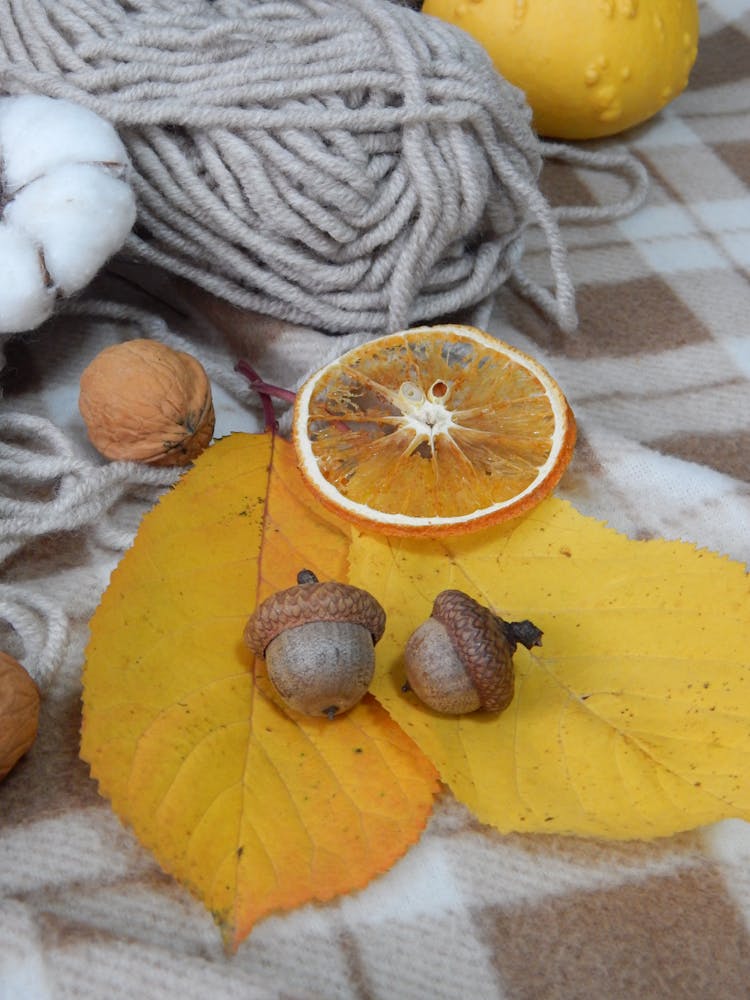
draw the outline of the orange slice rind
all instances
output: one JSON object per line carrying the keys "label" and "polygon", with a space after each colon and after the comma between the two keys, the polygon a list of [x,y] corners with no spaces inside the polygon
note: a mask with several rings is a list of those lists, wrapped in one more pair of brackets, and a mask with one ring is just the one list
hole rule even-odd
{"label": "orange slice rind", "polygon": [[409,329],[370,341],[348,352],[313,374],[297,392],[293,418],[293,436],[302,475],[323,505],[363,528],[392,534],[437,536],[475,530],[522,514],[545,498],[559,481],[572,456],[576,433],[574,416],[558,384],[540,364],[525,353],[471,326],[444,325]]}

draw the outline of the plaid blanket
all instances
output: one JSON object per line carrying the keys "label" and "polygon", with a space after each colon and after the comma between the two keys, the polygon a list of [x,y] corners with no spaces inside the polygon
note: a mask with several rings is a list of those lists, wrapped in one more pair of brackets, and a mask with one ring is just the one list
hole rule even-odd
{"label": "plaid blanket", "polygon": [[[10,590],[26,597],[14,634],[0,622],[0,643],[23,659],[24,643],[42,651],[65,629],[64,656],[48,679],[38,742],[0,787],[0,1000],[157,1000],[241,997],[245,1000],[477,998],[484,1000],[739,1000],[750,995],[750,826],[739,819],[653,843],[616,843],[551,836],[503,836],[482,826],[445,792],[422,838],[393,869],[356,894],[264,920],[231,959],[224,955],[215,925],[203,907],[163,873],[99,796],[78,753],[81,669],[87,624],[113,567],[161,485],[143,482],[73,530],[44,524],[21,545],[1,538],[0,618],[7,613]],[[683,538],[750,564],[750,286],[746,277],[750,260],[750,1],[712,0],[701,4],[702,42],[688,90],[653,120],[620,138],[648,169],[653,184],[647,205],[622,222],[565,226],[581,321],[577,335],[562,335],[508,288],[499,292],[489,329],[541,359],[560,381],[576,412],[581,434],[575,458],[558,491],[582,510],[635,537]],[[238,353],[249,354],[268,379],[296,385],[307,372],[357,340],[333,340],[259,317],[245,317],[181,290],[194,318],[168,320],[216,376],[217,434],[258,428],[259,412],[230,368]],[[76,409],[78,375],[98,347],[133,334],[113,318],[71,320],[8,345],[2,410],[51,424],[75,443],[75,476],[81,482],[101,464],[88,447]],[[553,204],[598,204],[620,194],[614,177],[550,162],[543,173],[544,188]],[[531,233],[525,261],[529,274],[547,280],[544,242]],[[31,487],[28,500],[42,500],[60,487],[51,480]]]}

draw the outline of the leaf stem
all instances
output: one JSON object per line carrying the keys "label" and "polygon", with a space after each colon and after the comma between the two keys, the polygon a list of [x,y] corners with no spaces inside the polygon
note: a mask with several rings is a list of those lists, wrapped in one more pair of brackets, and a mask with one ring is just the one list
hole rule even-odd
{"label": "leaf stem", "polygon": [[277,422],[272,400],[276,398],[288,403],[294,403],[296,396],[295,392],[266,382],[261,378],[246,359],[240,358],[235,365],[235,370],[246,378],[251,388],[258,392],[263,410],[266,431],[274,430],[277,426]]}

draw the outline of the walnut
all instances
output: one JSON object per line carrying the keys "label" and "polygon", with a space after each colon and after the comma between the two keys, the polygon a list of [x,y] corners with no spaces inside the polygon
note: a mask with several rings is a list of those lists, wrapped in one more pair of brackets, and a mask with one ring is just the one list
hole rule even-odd
{"label": "walnut", "polygon": [[0,781],[4,778],[33,744],[37,736],[40,696],[36,684],[23,667],[12,656],[0,651]]}
{"label": "walnut", "polygon": [[144,339],[135,339],[104,349],[86,368],[80,379],[79,408],[85,422],[90,440],[100,453],[111,460],[129,460],[164,466],[188,465],[205,449],[212,437],[215,419],[210,384],[203,367],[194,357],[157,342]]}

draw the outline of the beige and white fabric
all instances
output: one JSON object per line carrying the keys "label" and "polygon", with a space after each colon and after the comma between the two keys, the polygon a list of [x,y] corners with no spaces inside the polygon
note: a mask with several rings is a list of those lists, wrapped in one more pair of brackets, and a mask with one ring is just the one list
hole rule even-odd
{"label": "beige and white fabric", "polygon": [[[81,671],[87,622],[141,515],[172,480],[169,472],[145,476],[119,467],[109,471],[87,443],[76,405],[78,375],[101,345],[139,334],[186,345],[204,359],[216,389],[217,433],[258,429],[261,410],[232,366],[245,353],[267,379],[295,387],[310,369],[354,342],[232,311],[121,260],[72,314],[6,345],[0,418],[0,643],[37,670],[44,693],[39,739],[30,753],[0,786],[0,1000],[428,1000],[738,1000],[750,996],[750,824],[738,820],[652,843],[612,843],[552,836],[501,835],[480,825],[446,792],[421,840],[392,870],[356,894],[264,920],[230,959],[206,910],[160,869],[102,799],[78,755]],[[584,511],[635,537],[681,538],[750,563],[750,1],[712,0],[701,3],[702,44],[688,90],[656,118],[621,138],[653,179],[647,204],[618,222],[563,226],[577,291],[580,330],[563,334],[507,287],[498,293],[488,329],[540,358],[562,383],[578,417],[581,442],[558,492]],[[544,190],[554,204],[597,204],[619,196],[619,180],[552,162],[543,171]],[[532,232],[524,262],[532,278],[548,281],[544,240]]]}

